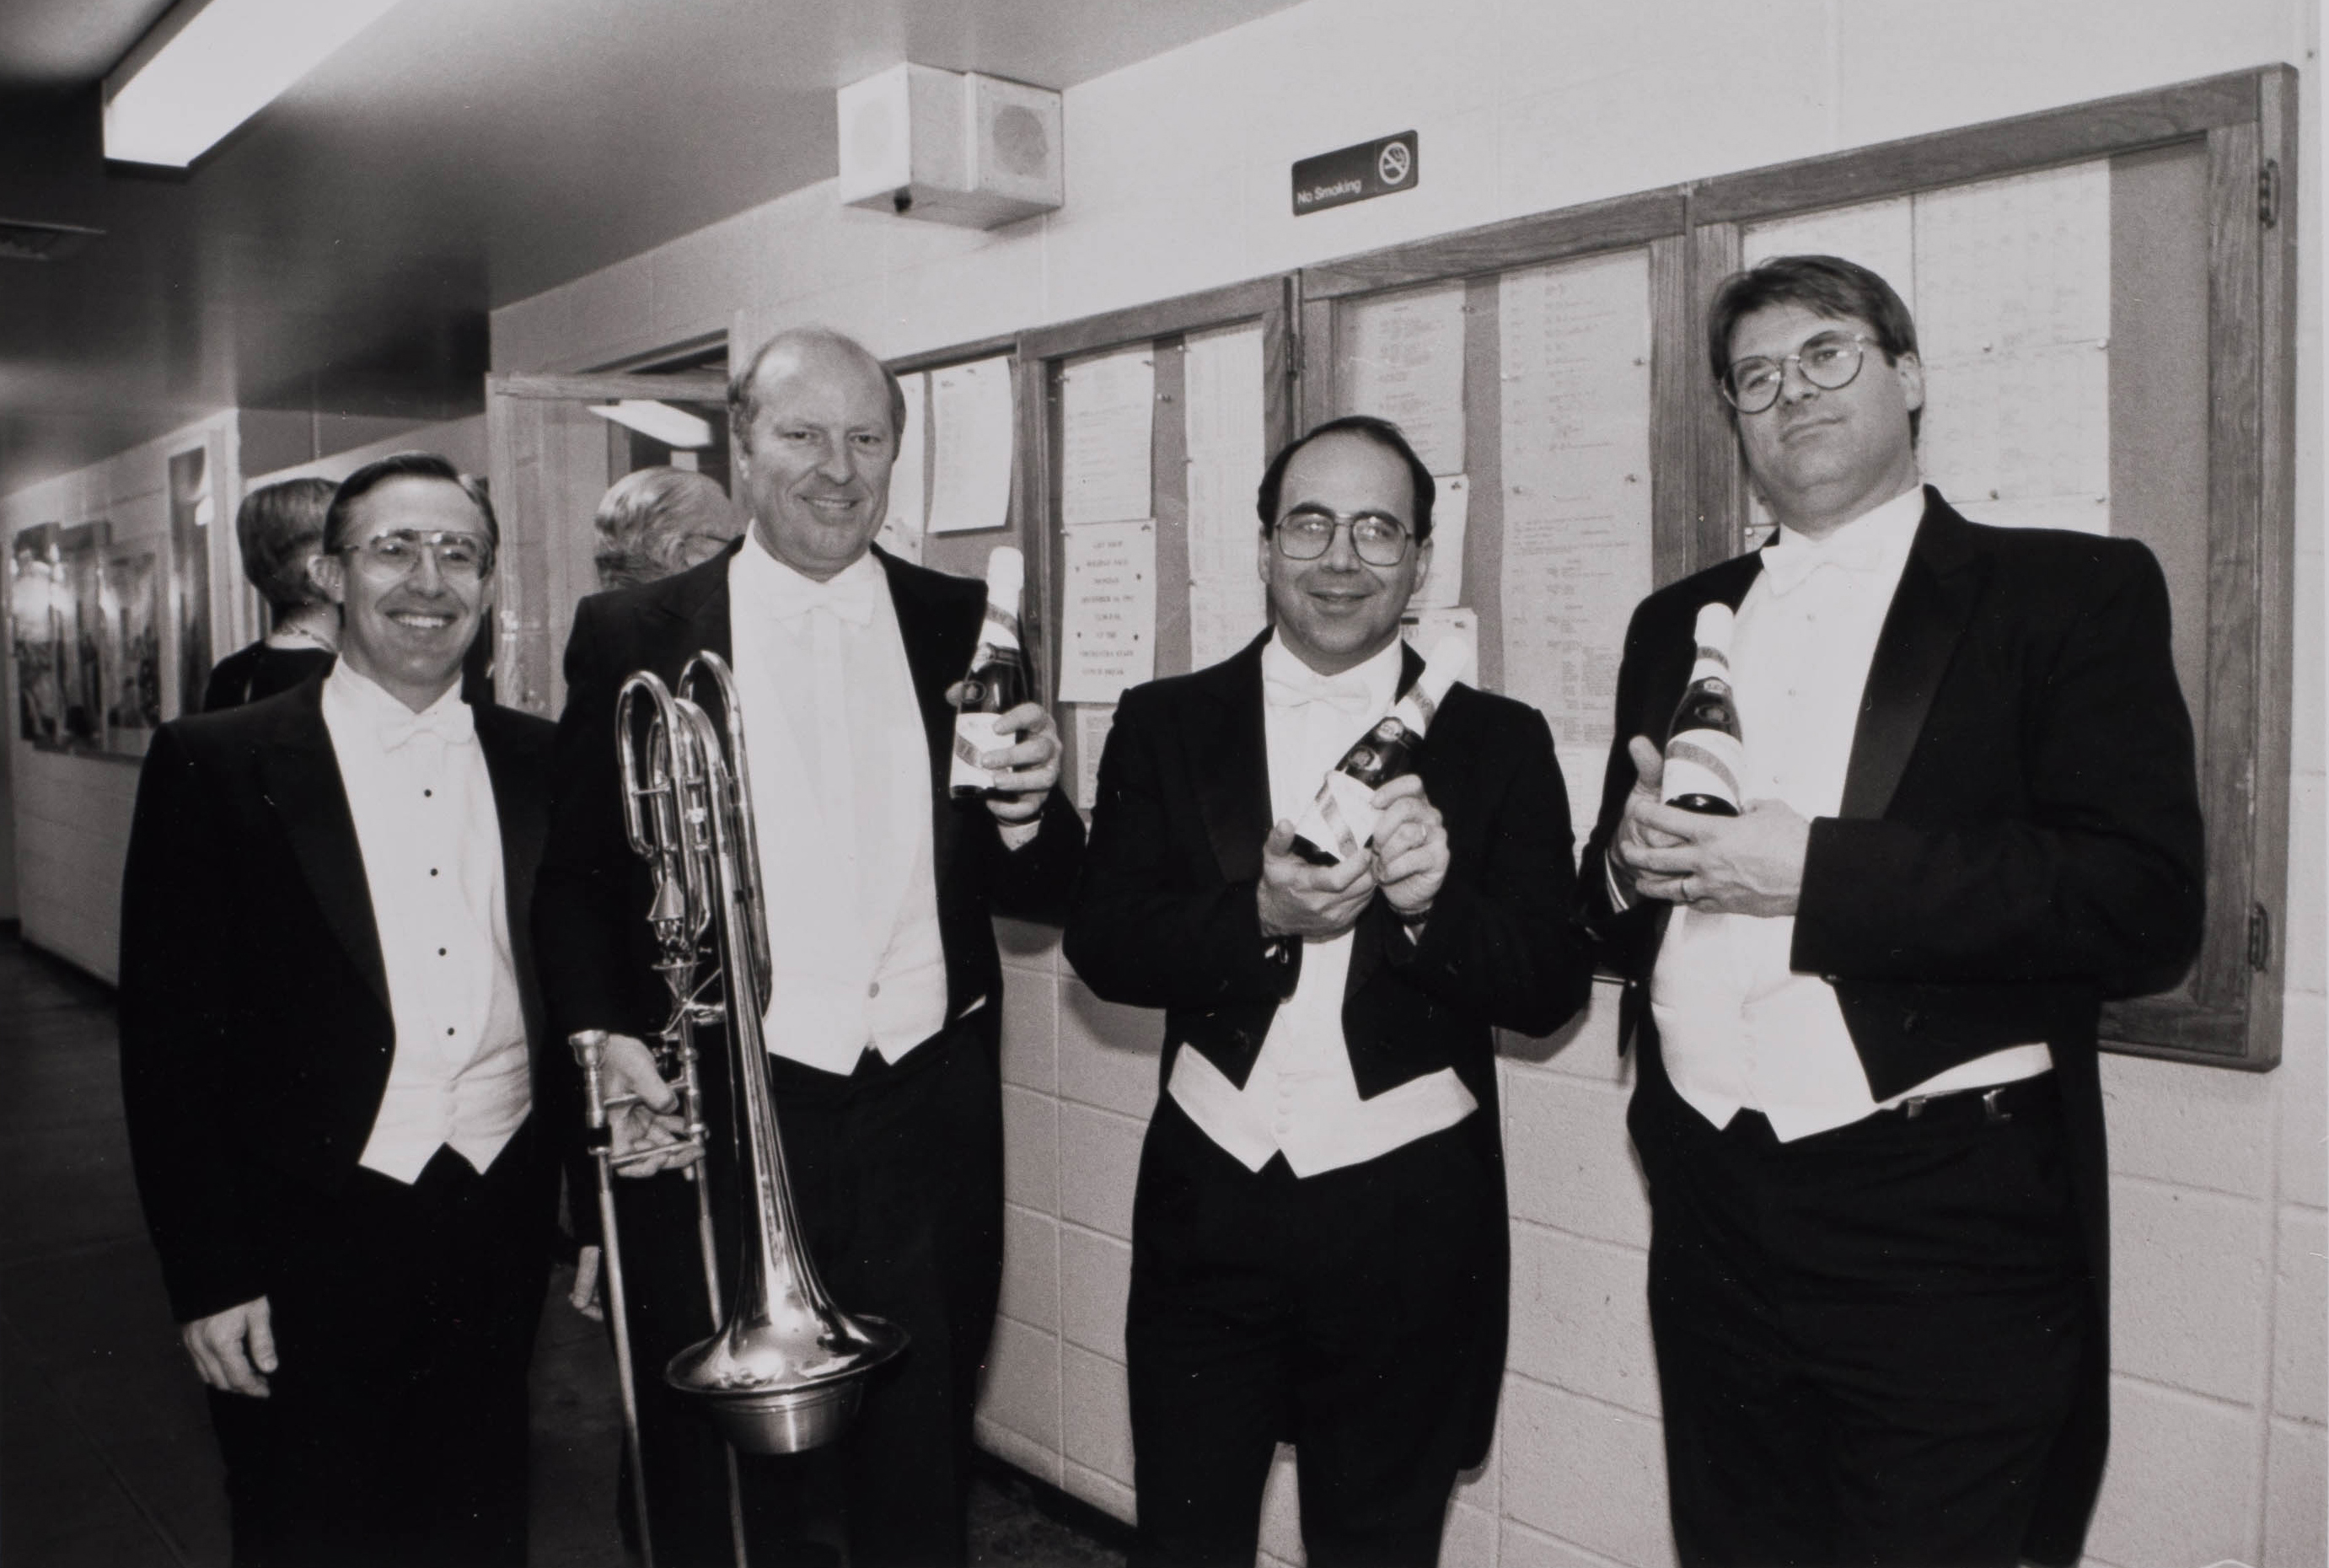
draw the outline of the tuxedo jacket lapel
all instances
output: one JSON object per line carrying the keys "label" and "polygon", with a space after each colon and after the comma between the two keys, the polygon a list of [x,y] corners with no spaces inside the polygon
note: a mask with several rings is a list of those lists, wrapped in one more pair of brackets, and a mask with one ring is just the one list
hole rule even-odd
{"label": "tuxedo jacket lapel", "polygon": [[547,831],[547,799],[537,782],[541,770],[527,753],[541,744],[504,722],[504,711],[489,705],[474,706],[477,737],[493,790],[501,842],[508,927],[516,970],[522,977],[533,974],[530,912],[533,901],[534,868],[539,864]]}
{"label": "tuxedo jacket lapel", "polygon": [[740,548],[740,541],[725,548],[719,556],[674,581],[674,592],[657,600],[657,607],[670,620],[664,647],[654,650],[658,664],[663,661],[666,649],[680,649],[668,678],[675,679],[687,656],[699,649],[712,651],[733,664],[728,572],[730,562]]}
{"label": "tuxedo jacket lapel", "polygon": [[1873,654],[1863,694],[1839,813],[1844,818],[1877,818],[1885,815],[1914,749],[1943,676],[1968,625],[1980,581],[1968,526],[1928,487],[1926,510]]}
{"label": "tuxedo jacket lapel", "polygon": [[392,1012],[364,866],[337,760],[321,712],[322,682],[312,682],[298,689],[278,737],[259,758],[264,790],[280,818],[311,893],[330,927],[385,1014]]}
{"label": "tuxedo jacket lapel", "polygon": [[[885,573],[917,703],[926,732],[933,817],[933,882],[942,889],[948,886],[960,846],[957,814],[948,808],[956,713],[945,697],[948,687],[966,673],[975,643],[976,623],[965,623],[959,612],[927,591],[932,579],[919,576],[878,548],[872,552]],[[960,632],[967,625],[973,641],[962,641]]]}
{"label": "tuxedo jacket lapel", "polygon": [[[1392,929],[1399,922],[1387,904],[1377,899],[1367,905],[1355,930],[1350,962],[1346,971],[1344,998],[1356,995],[1381,966],[1384,957],[1386,941],[1406,939]],[[1413,685],[1426,662],[1410,646],[1402,646],[1401,671],[1395,690],[1401,696]]]}
{"label": "tuxedo jacket lapel", "polygon": [[1269,634],[1264,633],[1240,652],[1202,677],[1216,709],[1216,722],[1198,758],[1196,786],[1208,838],[1224,879],[1232,883],[1254,880],[1260,875],[1262,845],[1273,828],[1260,672],[1261,652]]}

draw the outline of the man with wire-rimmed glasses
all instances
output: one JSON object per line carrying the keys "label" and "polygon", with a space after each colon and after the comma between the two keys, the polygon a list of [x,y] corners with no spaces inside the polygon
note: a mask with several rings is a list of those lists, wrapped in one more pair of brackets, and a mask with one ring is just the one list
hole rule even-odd
{"label": "man with wire-rimmed glasses", "polygon": [[1165,1010],[1164,1082],[1136,1181],[1127,1344],[1142,1566],[1252,1563],[1264,1486],[1278,1440],[1297,1445],[1303,1541],[1316,1566],[1435,1562],[1452,1484],[1487,1449],[1503,1362],[1509,1261],[1491,1027],[1546,1034],[1582,1006],[1590,978],[1584,943],[1569,921],[1573,878],[1568,805],[1544,719],[1519,704],[1456,685],[1432,718],[1413,773],[1381,786],[1372,844],[1322,866],[1297,853],[1296,823],[1332,768],[1417,679],[1423,663],[1400,644],[1400,615],[1430,565],[1433,478],[1394,425],[1359,416],[1325,424],[1279,453],[1259,485],[1258,559],[1275,627],[1224,663],[1126,694],[1101,761],[1091,843],[1064,946],[1080,976],[1103,998]]}
{"label": "man with wire-rimmed glasses", "polygon": [[497,532],[483,487],[438,456],[404,452],[358,468],[335,493],[312,574],[343,614],[337,666],[278,696],[163,726],[143,767],[124,883],[119,1006],[123,1087],[137,1183],[182,1338],[205,1385],[226,1466],[237,1563],[495,1564],[521,1568],[525,1557],[528,1361],[547,1276],[556,1195],[553,1135],[579,1123],[550,1104],[565,1074],[536,1075],[538,1005],[525,918],[543,830],[552,725],[530,715],[461,699],[462,664],[491,602]]}
{"label": "man with wire-rimmed glasses", "polygon": [[[1908,308],[1881,277],[1834,256],[1787,256],[1727,279],[1710,306],[1711,395],[1724,399],[1753,487],[1780,525],[1774,543],[1653,594],[1628,628],[1603,805],[1580,871],[1589,920],[1628,987],[1620,1025],[1640,1046],[1629,1123],[1653,1204],[1648,1303],[1660,1373],[1673,1522],[1683,1564],[2048,1564],[2078,1560],[2107,1445],[2106,1168],[2096,1044],[2099,999],[2170,985],[2198,947],[2202,900],[2192,734],[2170,656],[2166,584],[2137,542],[1969,523],[1920,479],[1916,439],[1927,387]],[[1699,610],[1718,601],[1737,612],[1729,663],[1744,754],[1738,815],[1700,815],[1662,803],[1658,745],[1693,666]]]}

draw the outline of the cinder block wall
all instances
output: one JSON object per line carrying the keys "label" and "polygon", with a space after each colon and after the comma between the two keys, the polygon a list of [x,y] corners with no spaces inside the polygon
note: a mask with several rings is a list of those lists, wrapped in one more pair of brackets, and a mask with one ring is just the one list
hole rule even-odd
{"label": "cinder block wall", "polygon": [[[2058,0],[2058,4],[1661,0],[1625,6],[1458,0],[1434,8],[1429,27],[1398,0],[1315,0],[1067,92],[1068,203],[1062,213],[981,235],[837,208],[826,185],[798,193],[494,315],[494,364],[503,371],[581,369],[722,326],[745,345],[790,323],[827,322],[898,354],[1137,303],[1409,239],[1656,185],[2282,60],[2301,65],[2308,149],[2320,147],[2315,0]],[[2299,598],[2285,1065],[2262,1076],[2114,1058],[2106,1067],[2114,1127],[2118,1346],[2117,1443],[2091,1549],[2113,1568],[2183,1568],[2223,1559],[2315,1568],[2324,1547],[2324,1022],[2320,254],[2306,246],[2300,327]],[[1627,1090],[1607,995],[1559,1048],[1503,1066],[1515,1252],[1513,1334],[1498,1450],[1450,1512],[1449,1562],[1519,1568],[1669,1563],[1655,1393],[1642,1309],[1645,1204],[1620,1119]],[[1158,1020],[1100,1004],[1061,966],[1049,932],[1007,928],[1006,1104],[1011,1204],[1005,1296],[979,1431],[994,1450],[1125,1517],[1134,1511],[1120,1359],[1130,1190],[1143,1121],[1154,1100]],[[1415,192],[1297,220],[1287,210],[1287,166],[1297,156],[1412,125],[1431,154]],[[1265,1543],[1276,1559],[1298,1556],[1288,1476],[1279,1477]],[[1703,105],[1755,82],[1763,112],[1743,127]],[[2299,212],[2318,212],[2318,158],[2303,168]]]}

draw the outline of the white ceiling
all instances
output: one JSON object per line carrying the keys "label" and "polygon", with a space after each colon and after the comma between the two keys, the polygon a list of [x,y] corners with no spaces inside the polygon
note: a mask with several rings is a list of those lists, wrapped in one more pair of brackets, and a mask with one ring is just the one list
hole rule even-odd
{"label": "white ceiling", "polygon": [[108,236],[57,263],[0,262],[0,493],[111,454],[225,404],[427,419],[475,409],[485,360],[485,313],[834,173],[834,89],[902,59],[1065,88],[1294,3],[1270,0],[407,0],[181,178],[106,169],[99,149],[96,81],[165,6],[162,0],[0,0],[0,218],[90,224]]}

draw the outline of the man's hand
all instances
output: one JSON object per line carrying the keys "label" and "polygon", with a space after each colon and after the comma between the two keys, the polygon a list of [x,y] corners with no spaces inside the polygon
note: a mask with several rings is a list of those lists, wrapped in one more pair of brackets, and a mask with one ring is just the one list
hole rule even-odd
{"label": "man's hand", "polygon": [[1636,770],[1636,781],[1627,797],[1610,851],[1610,862],[1623,886],[1638,892],[1637,880],[1645,868],[1638,858],[1642,852],[1654,847],[1671,847],[1681,842],[1673,835],[1661,832],[1646,821],[1645,812],[1662,809],[1663,754],[1657,746],[1645,737],[1637,735],[1629,741],[1628,752]]}
{"label": "man's hand", "polygon": [[1291,820],[1278,821],[1263,847],[1262,874],[1257,894],[1260,930],[1266,937],[1331,938],[1353,927],[1378,886],[1370,854],[1358,854],[1333,867],[1317,866],[1290,851],[1297,832]]}
{"label": "man's hand", "polygon": [[[1706,911],[1769,918],[1793,915],[1797,908],[1806,860],[1809,823],[1784,803],[1766,799],[1749,802],[1743,814],[1735,817],[1703,815],[1654,803],[1641,809],[1641,826],[1652,841],[1627,857],[1635,867],[1635,887],[1643,894]],[[1654,842],[1659,835],[1674,841],[1667,845]]]}
{"label": "man's hand", "polygon": [[[702,1153],[700,1147],[684,1142],[687,1129],[674,1091],[662,1078],[650,1050],[639,1039],[618,1034],[601,1034],[602,1091],[609,1102],[632,1095],[641,1102],[618,1106],[609,1114],[613,1154],[618,1157],[643,1152],[646,1157],[614,1167],[618,1175],[642,1178],[698,1159]],[[578,1042],[595,1032],[577,1032]]]}
{"label": "man's hand", "polygon": [[1428,799],[1420,776],[1409,774],[1390,781],[1375,793],[1371,803],[1381,813],[1373,833],[1372,856],[1374,879],[1393,909],[1407,921],[1419,921],[1430,908],[1443,885],[1449,864],[1448,844],[1442,817]]}
{"label": "man's hand", "polygon": [[181,1325],[181,1337],[203,1382],[213,1389],[264,1399],[271,1393],[265,1376],[278,1370],[278,1359],[271,1331],[271,1315],[269,1299],[263,1296],[210,1316]]}
{"label": "man's hand", "polygon": [[1016,825],[1030,821],[1041,813],[1046,794],[1058,781],[1062,747],[1052,715],[1040,704],[1030,701],[996,716],[997,731],[1018,733],[1019,741],[1006,750],[982,753],[978,764],[995,774],[995,794],[986,797],[987,807],[999,822]]}

